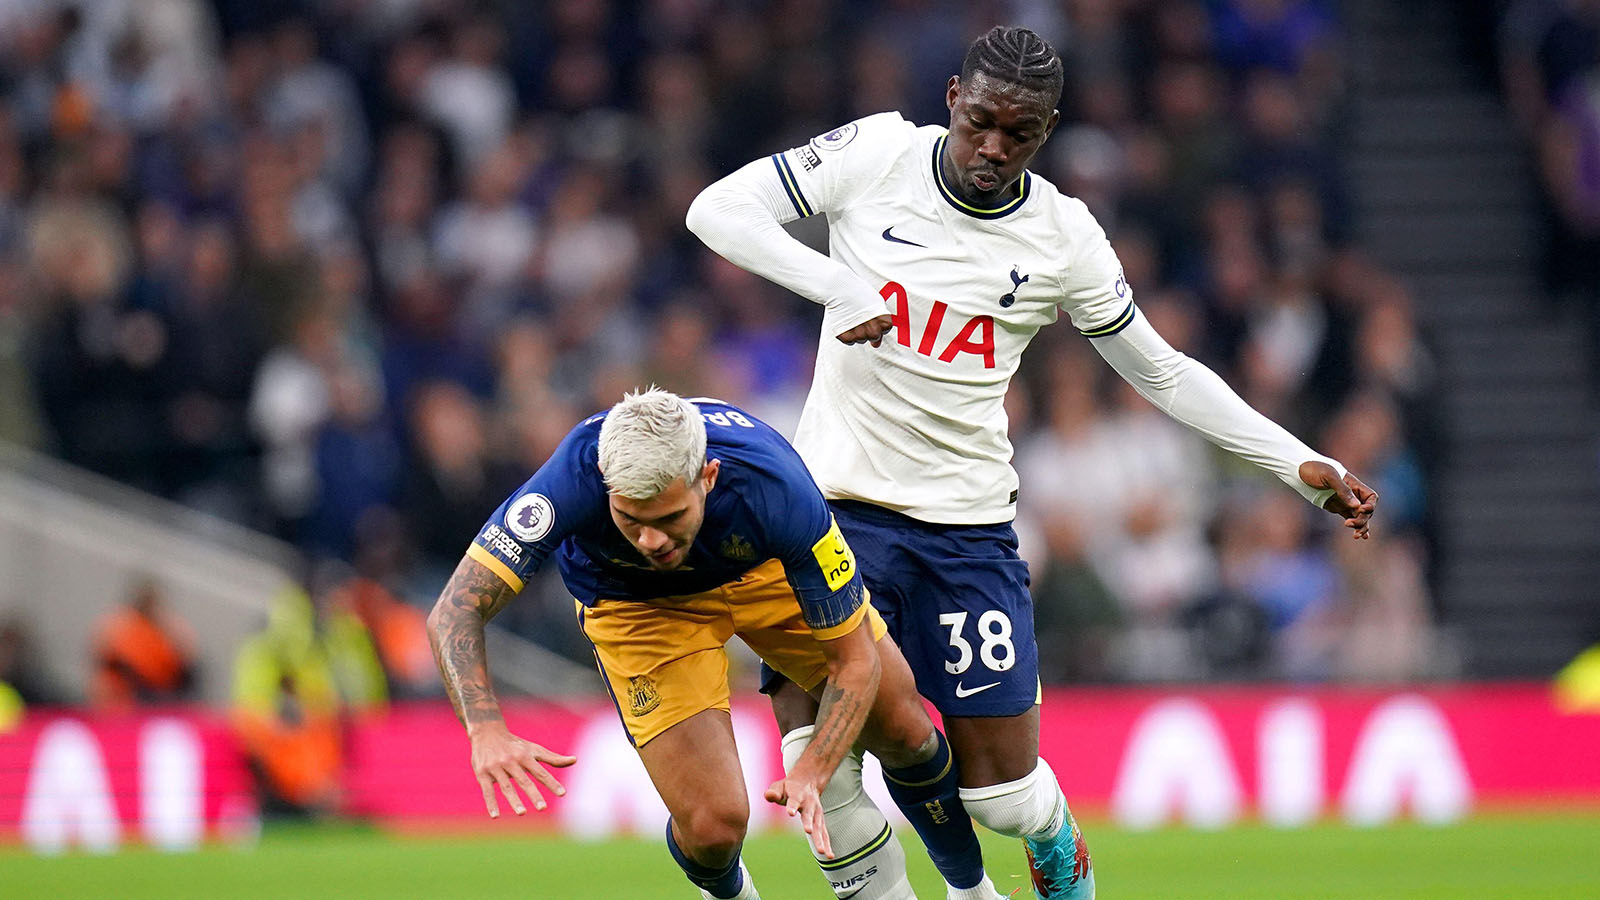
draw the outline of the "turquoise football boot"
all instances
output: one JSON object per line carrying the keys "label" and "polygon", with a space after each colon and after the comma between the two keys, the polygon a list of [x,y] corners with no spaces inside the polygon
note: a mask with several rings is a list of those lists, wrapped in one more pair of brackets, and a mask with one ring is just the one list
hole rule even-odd
{"label": "turquoise football boot", "polygon": [[1095,896],[1095,881],[1089,852],[1080,830],[1068,809],[1063,806],[1064,825],[1053,838],[1046,840],[1023,839],[1035,892],[1039,900],[1092,900]]}

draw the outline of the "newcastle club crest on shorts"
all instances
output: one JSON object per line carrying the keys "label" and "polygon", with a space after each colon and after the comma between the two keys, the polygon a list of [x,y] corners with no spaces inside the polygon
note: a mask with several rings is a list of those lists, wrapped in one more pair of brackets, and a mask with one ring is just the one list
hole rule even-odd
{"label": "newcastle club crest on shorts", "polygon": [[629,714],[635,717],[644,716],[658,707],[661,699],[656,686],[651,678],[647,675],[631,676],[627,688]]}

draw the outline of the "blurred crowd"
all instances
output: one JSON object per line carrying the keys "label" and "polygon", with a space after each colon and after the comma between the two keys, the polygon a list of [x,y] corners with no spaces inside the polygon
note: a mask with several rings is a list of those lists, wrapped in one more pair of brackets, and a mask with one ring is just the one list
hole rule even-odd
{"label": "blurred crowd", "polygon": [[[821,310],[707,253],[681,224],[690,200],[719,174],[859,116],[894,108],[916,123],[946,123],[942,89],[972,39],[998,21],[1031,26],[1052,41],[1068,61],[1062,124],[1033,168],[1086,203],[1107,228],[1145,313],[1174,344],[1219,371],[1250,403],[1356,471],[1383,496],[1373,542],[1357,545],[1281,485],[1224,457],[1132,395],[1065,325],[1042,333],[1010,395],[1025,551],[1032,559],[1046,679],[1061,681],[1199,677],[1398,678],[1427,673],[1429,368],[1405,287],[1349,243],[1351,209],[1339,167],[1346,82],[1332,0],[950,0],[660,0],[500,3],[459,0],[97,0],[35,0],[0,7],[0,437],[295,542],[312,558],[350,561],[378,589],[425,608],[487,514],[539,465],[576,420],[642,383],[733,400],[787,431],[808,387]],[[502,618],[520,633],[586,659],[558,582],[543,577]],[[820,222],[798,230],[821,247]]]}
{"label": "blurred crowd", "polygon": [[[1559,301],[1580,308],[1587,318],[1594,355],[1600,358],[1600,3],[1595,0],[1513,0],[1505,4],[1498,35],[1502,91],[1520,134],[1529,147],[1543,189],[1545,232],[1543,239],[1546,287]],[[1600,368],[1596,368],[1596,383],[1600,386]]]}

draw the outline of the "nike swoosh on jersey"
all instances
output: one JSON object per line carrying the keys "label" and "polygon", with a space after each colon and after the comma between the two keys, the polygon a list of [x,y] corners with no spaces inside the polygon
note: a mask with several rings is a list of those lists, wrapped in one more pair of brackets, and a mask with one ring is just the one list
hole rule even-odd
{"label": "nike swoosh on jersey", "polygon": [[971,689],[965,689],[959,680],[954,690],[955,696],[959,699],[969,697],[986,690],[999,685],[998,681],[982,685]]}
{"label": "nike swoosh on jersey", "polygon": [[892,226],[883,230],[882,237],[887,241],[909,245],[919,247],[926,249],[925,245],[891,235]]}

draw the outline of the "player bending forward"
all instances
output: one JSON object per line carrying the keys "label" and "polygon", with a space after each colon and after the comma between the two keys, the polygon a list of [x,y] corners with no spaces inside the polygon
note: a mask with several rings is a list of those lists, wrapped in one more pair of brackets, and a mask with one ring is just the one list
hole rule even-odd
{"label": "player bending forward", "polygon": [[[640,758],[670,812],[665,841],[674,859],[706,898],[758,898],[740,857],[749,811],[729,713],[726,642],[737,634],[772,668],[817,697],[816,734],[765,796],[800,818],[819,859],[834,858],[820,800],[856,740],[881,758],[890,777],[908,783],[933,782],[952,767],[949,746],[927,716],[904,658],[867,600],[852,551],[795,450],[770,427],[719,401],[686,399],[653,388],[575,426],[549,460],[484,524],[429,616],[429,636],[451,700],[470,737],[472,766],[491,817],[499,814],[495,786],[519,816],[526,811],[518,786],[539,810],[546,806],[535,780],[559,795],[564,791],[547,769],[576,761],[509,733],[492,690],[484,648],[483,625],[520,591],[526,578],[554,552],[565,584],[577,599],[577,616]],[[893,842],[886,826],[869,841],[849,841],[875,847]]]}
{"label": "player bending forward", "polygon": [[[1092,898],[1095,884],[1088,853],[1049,764],[1038,758],[1039,696],[1028,572],[1011,527],[1018,492],[1002,399],[1024,349],[1038,329],[1065,313],[1116,371],[1159,408],[1220,446],[1266,469],[1365,538],[1377,496],[1333,459],[1318,454],[1244,403],[1213,372],[1170,348],[1139,313],[1112,248],[1086,206],[1025,169],[1058,123],[1063,64],[1049,44],[1026,29],[997,27],[971,45],[959,74],[948,81],[949,127],[915,127],[893,112],[869,116],[743,168],[706,189],[688,210],[688,227],[712,249],[736,264],[827,307],[815,375],[794,441],[863,562],[865,584],[914,672],[919,690],[941,711],[959,769],[959,790],[945,782],[914,788],[939,809],[939,824],[912,813],[954,898],[994,898],[969,820],[1024,840],[1037,893],[1044,898]],[[775,685],[774,708],[791,748],[803,745],[811,705],[793,689]],[[787,235],[780,224],[821,213],[829,216],[830,256],[818,254]],[[823,796],[834,833],[866,833],[844,822],[883,817],[859,800],[837,807]],[[837,777],[828,790],[853,797],[858,787]],[[874,880],[904,879],[884,862]],[[871,883],[859,900],[881,896]]]}

